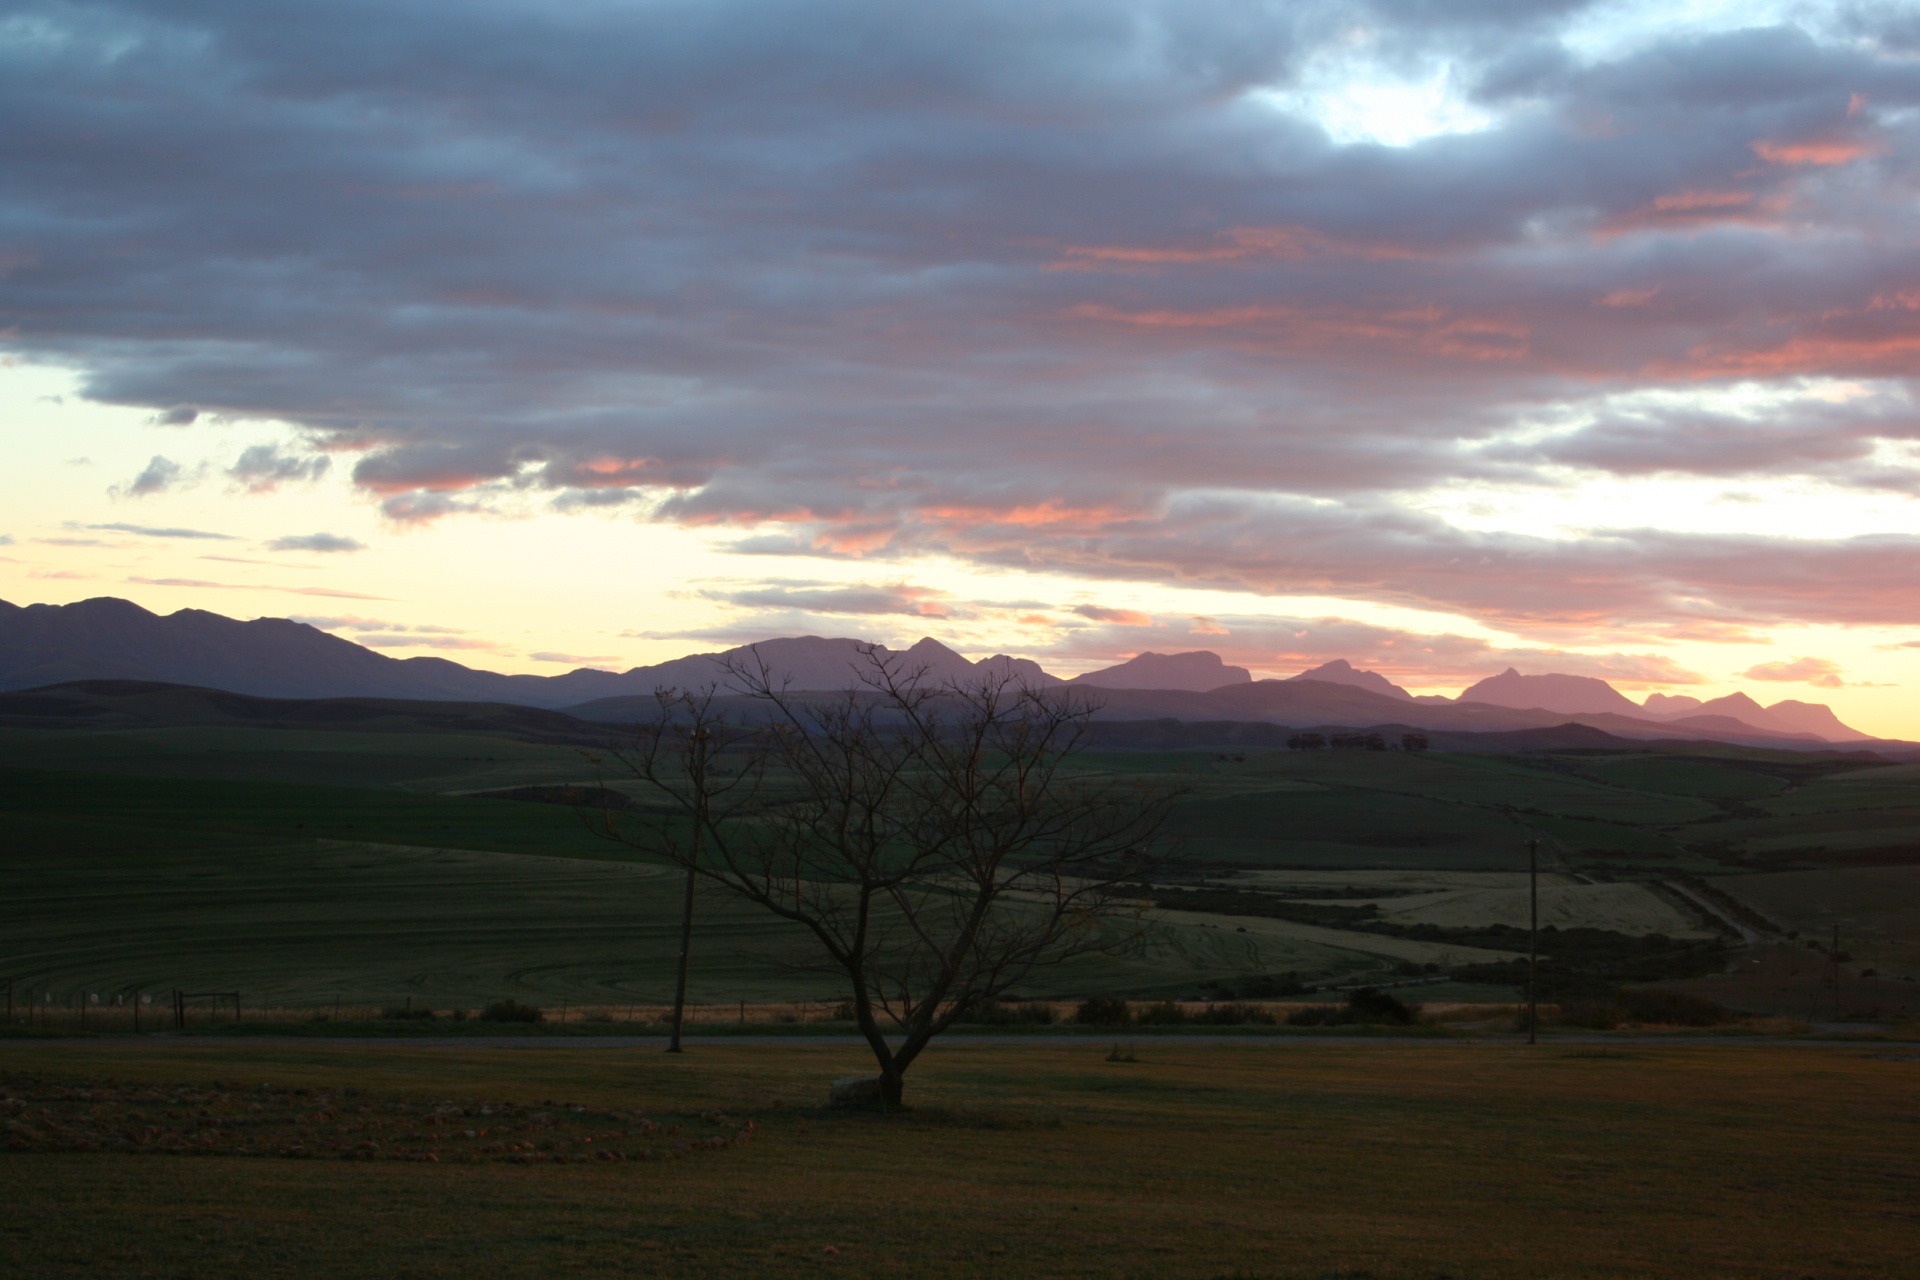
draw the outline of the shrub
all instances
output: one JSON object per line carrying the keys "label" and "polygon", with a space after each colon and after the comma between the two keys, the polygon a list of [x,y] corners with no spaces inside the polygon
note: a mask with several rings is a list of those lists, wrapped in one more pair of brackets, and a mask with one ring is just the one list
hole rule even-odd
{"label": "shrub", "polygon": [[1188,1013],[1176,1001],[1168,1000],[1145,1006],[1135,1016],[1135,1021],[1143,1025],[1180,1025],[1189,1021]]}
{"label": "shrub", "polygon": [[1374,988],[1365,988],[1350,993],[1344,1005],[1316,1005],[1298,1010],[1288,1016],[1286,1024],[1296,1026],[1323,1026],[1361,1024],[1411,1025],[1418,1021],[1418,1006],[1408,1006],[1389,994]]}
{"label": "shrub", "polygon": [[1350,993],[1347,1004],[1353,1022],[1410,1025],[1418,1020],[1417,1006],[1408,1006],[1389,993],[1375,988],[1364,988]]}
{"label": "shrub", "polygon": [[1713,1001],[1673,991],[1649,988],[1622,988],[1617,995],[1617,1002],[1629,1019],[1635,1022],[1687,1026],[1711,1026],[1728,1020],[1728,1011]]}
{"label": "shrub", "polygon": [[1054,1021],[1053,1007],[1047,1003],[1003,1002],[988,1000],[975,1004],[956,1019],[957,1023],[983,1025],[1048,1025]]}
{"label": "shrub", "polygon": [[400,1020],[432,1020],[437,1016],[431,1008],[417,1008],[408,1007],[391,1007],[384,1009],[381,1016],[385,1019]]}
{"label": "shrub", "polygon": [[[1626,1018],[1625,1011],[1611,1000],[1599,1001],[1562,1001],[1559,1020],[1564,1025],[1594,1030],[1611,1030],[1619,1026]],[[1524,1022],[1524,1013],[1520,1016]]]}
{"label": "shrub", "polygon": [[480,1014],[481,1020],[495,1022],[513,1022],[538,1023],[544,1020],[544,1013],[539,1007],[523,1004],[511,999],[491,1002]]}
{"label": "shrub", "polygon": [[1126,1000],[1108,996],[1094,996],[1080,1004],[1076,1012],[1076,1021],[1084,1025],[1107,1026],[1124,1025],[1130,1021],[1130,1012]]}
{"label": "shrub", "polygon": [[1274,1025],[1277,1020],[1273,1014],[1260,1006],[1244,1003],[1227,1003],[1210,1006],[1193,1017],[1193,1021],[1209,1025]]}

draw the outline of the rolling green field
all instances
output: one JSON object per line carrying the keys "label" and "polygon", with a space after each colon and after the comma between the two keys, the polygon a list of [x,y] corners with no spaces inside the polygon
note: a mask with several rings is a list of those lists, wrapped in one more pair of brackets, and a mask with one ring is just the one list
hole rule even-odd
{"label": "rolling green field", "polygon": [[[110,730],[0,729],[0,979],[65,1004],[91,993],[240,988],[255,1005],[416,1004],[473,1007],[507,996],[543,1005],[657,1003],[669,990],[678,902],[677,877],[596,836],[578,812],[470,794],[534,783],[618,781],[583,747],[489,731],[446,732],[397,721],[381,730],[190,723]],[[1852,863],[1894,860],[1896,873],[1920,857],[1920,767],[1730,748],[1684,753],[1104,752],[1082,756],[1079,768],[1185,792],[1172,821],[1175,885],[1237,885],[1285,902],[1373,904],[1378,924],[1361,927],[1299,910],[1161,910],[1137,946],[1042,975],[1025,994],[1065,999],[1109,991],[1144,998],[1198,996],[1261,977],[1333,985],[1408,979],[1436,966],[1435,990],[1458,994],[1444,970],[1512,956],[1514,944],[1474,930],[1525,925],[1525,842],[1541,841],[1544,925],[1697,940],[1729,928],[1668,884],[1677,876],[1707,876],[1739,899],[1741,879],[1845,884]],[[776,921],[702,895],[692,997],[713,1004],[835,998],[835,981],[807,967],[805,942]],[[1881,969],[1920,975],[1898,894],[1863,900],[1860,941]]]}
{"label": "rolling green field", "polygon": [[[913,1071],[905,1115],[834,1114],[817,1109],[827,1081],[863,1066],[857,1045],[700,1045],[680,1059],[637,1050],[0,1044],[0,1097],[48,1097],[45,1121],[0,1163],[1,1246],[13,1274],[44,1276],[790,1276],[1326,1278],[1509,1280],[1669,1277],[1909,1277],[1920,1238],[1913,1191],[1920,1178],[1920,1060],[1900,1047],[1398,1044],[1138,1045],[1134,1061],[1110,1062],[1103,1042],[942,1045]],[[527,1143],[539,1164],[148,1154],[83,1149],[129,1124],[195,1127],[248,1110],[304,1115],[310,1141],[398,1154],[421,1144]],[[552,1164],[553,1117],[593,1119],[615,1109],[698,1135],[756,1126],[752,1141],[672,1159]],[[215,1153],[246,1139],[202,1132]]]}

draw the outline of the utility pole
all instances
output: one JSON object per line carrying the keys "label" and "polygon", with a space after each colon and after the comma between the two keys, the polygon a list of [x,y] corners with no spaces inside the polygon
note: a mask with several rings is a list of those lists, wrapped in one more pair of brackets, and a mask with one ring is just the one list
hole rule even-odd
{"label": "utility pole", "polygon": [[669,1053],[682,1053],[682,1027],[686,995],[698,863],[704,834],[710,813],[707,789],[707,756],[710,733],[697,729],[692,735],[689,776],[694,788],[695,810],[690,857],[685,881],[674,1007],[671,1022]]}
{"label": "utility pole", "polygon": [[1528,967],[1528,1041],[1530,1045],[1537,1044],[1537,937],[1538,931],[1537,862],[1538,838],[1530,838],[1528,842],[1529,860],[1530,921]]}
{"label": "utility pole", "polygon": [[1844,1016],[1841,1000],[1841,986],[1842,970],[1840,958],[1840,926],[1836,924],[1833,930],[1833,937],[1830,951],[1834,997],[1834,1016],[1838,1018]]}
{"label": "utility pole", "polygon": [[1825,961],[1821,966],[1815,983],[1808,1018],[1810,1022],[1817,1013],[1823,988],[1830,982],[1833,988],[1833,1005],[1832,1016],[1837,1017],[1841,1014],[1840,997],[1841,966],[1838,958],[1840,953],[1840,928],[1834,925],[1832,943]]}

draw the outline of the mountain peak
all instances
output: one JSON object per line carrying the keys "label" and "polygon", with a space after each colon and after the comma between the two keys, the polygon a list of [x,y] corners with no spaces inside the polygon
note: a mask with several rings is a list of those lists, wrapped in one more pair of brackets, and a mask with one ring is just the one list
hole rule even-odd
{"label": "mountain peak", "polygon": [[1355,669],[1345,658],[1338,658],[1289,678],[1290,681],[1316,681],[1361,688],[1401,700],[1412,701],[1412,695],[1377,673]]}
{"label": "mountain peak", "polygon": [[1539,709],[1564,714],[1616,713],[1631,716],[1638,716],[1643,709],[1622,695],[1603,679],[1563,674],[1522,675],[1511,665],[1499,675],[1482,680],[1460,693],[1457,702],[1474,702],[1520,709]]}
{"label": "mountain peak", "polygon": [[1217,653],[1202,650],[1173,654],[1144,652],[1122,664],[1076,676],[1071,683],[1111,689],[1149,689],[1206,692],[1223,686],[1251,683],[1251,674],[1246,668],[1226,665]]}

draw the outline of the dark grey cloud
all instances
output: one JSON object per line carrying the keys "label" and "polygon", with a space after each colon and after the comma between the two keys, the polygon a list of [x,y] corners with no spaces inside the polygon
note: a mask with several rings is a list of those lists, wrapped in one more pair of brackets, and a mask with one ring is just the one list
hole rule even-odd
{"label": "dark grey cloud", "polygon": [[[1858,488],[1912,488],[1907,472],[1875,463],[1880,442],[1912,439],[1905,412],[1821,411],[1791,397],[1749,419],[1619,410],[1619,392],[1831,377],[1870,380],[1897,405],[1920,346],[1920,247],[1909,232],[1920,66],[1904,55],[1908,13],[1866,6],[1771,28],[1657,39],[1596,63],[1560,39],[1579,3],[983,3],[918,8],[852,0],[797,6],[725,0],[623,6],[24,2],[0,41],[0,250],[9,260],[0,324],[29,355],[82,365],[89,395],[159,413],[291,421],[317,453],[247,450],[229,475],[252,489],[317,477],[336,451],[395,521],[454,519],[512,497],[710,524],[787,524],[750,549],[873,556],[938,550],[990,561],[1261,588],[1288,582],[1574,628],[1620,619],[1682,627],[1806,607],[1827,618],[1900,611],[1878,589],[1883,544],[1859,540],[1787,545],[1832,585],[1774,589],[1748,577],[1772,546],[1619,531],[1580,545],[1479,537],[1391,510],[1392,494],[1462,480],[1549,482],[1564,466],[1621,474],[1803,475]],[[1387,71],[1447,66],[1497,118],[1491,128],[1399,148],[1337,144],[1284,97],[1363,28]],[[1589,421],[1543,442],[1519,430],[1572,405]],[[1598,583],[1587,605],[1553,575],[1578,570]],[[126,492],[157,492],[175,473],[152,472]]]}
{"label": "dark grey cloud", "polygon": [[227,471],[227,475],[239,486],[253,493],[271,492],[284,483],[317,480],[329,470],[332,460],[324,455],[301,456],[283,452],[277,444],[248,446]]}
{"label": "dark grey cloud", "polygon": [[[134,524],[122,522],[87,524],[79,527],[95,530],[127,533],[150,537],[182,539],[238,541],[236,536],[210,531],[180,527],[165,527]],[[78,543],[93,545],[92,540],[73,540]]]}
{"label": "dark grey cloud", "polygon": [[116,496],[138,498],[166,492],[180,481],[183,471],[182,465],[161,455],[154,455],[143,469],[131,480],[123,485],[113,487],[110,491]]}

